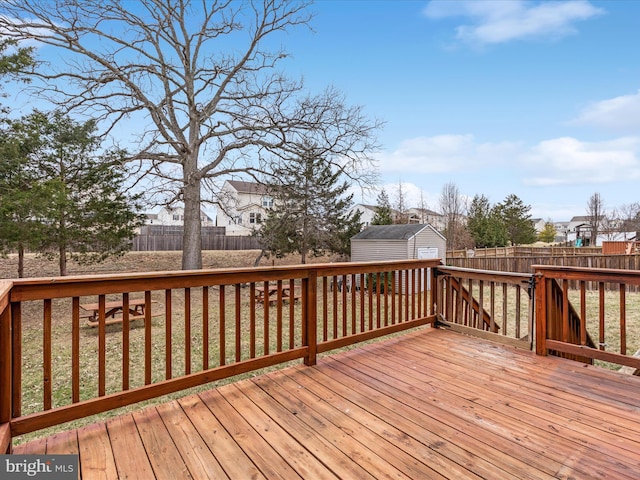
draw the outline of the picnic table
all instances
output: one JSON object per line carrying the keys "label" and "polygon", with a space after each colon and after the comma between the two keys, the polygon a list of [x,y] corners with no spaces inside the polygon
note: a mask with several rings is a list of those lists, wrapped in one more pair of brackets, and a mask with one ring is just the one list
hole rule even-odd
{"label": "picnic table", "polygon": [[[105,325],[109,325],[123,322],[124,306],[122,301],[107,301],[105,304]],[[138,299],[130,299],[128,303],[129,319],[131,321],[145,318],[145,313],[146,303],[143,297]],[[88,326],[95,327],[99,325],[99,313],[100,303],[89,303],[87,304],[80,304],[80,308],[87,313],[82,316],[88,319]],[[151,304],[159,304],[155,301],[152,301]]]}
{"label": "picnic table", "polygon": [[282,301],[290,301],[292,298],[295,302],[300,299],[301,295],[296,295],[295,290],[292,292],[288,284],[283,284],[279,289],[277,284],[269,284],[265,290],[265,286],[255,286],[256,293],[255,298],[258,303],[263,303],[267,300],[270,304],[278,301],[278,292],[281,292]]}

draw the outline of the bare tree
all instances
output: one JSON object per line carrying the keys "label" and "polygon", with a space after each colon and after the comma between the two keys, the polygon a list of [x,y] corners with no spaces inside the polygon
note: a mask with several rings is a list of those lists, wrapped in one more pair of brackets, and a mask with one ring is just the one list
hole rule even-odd
{"label": "bare tree", "polygon": [[636,237],[640,231],[640,203],[634,201],[634,203],[622,205],[619,209],[619,215],[621,223],[620,229],[625,232],[634,232]]}
{"label": "bare tree", "polygon": [[374,179],[368,173],[375,172],[368,155],[376,147],[374,134],[381,124],[364,117],[361,107],[346,107],[343,95],[331,88],[318,95],[302,95],[303,83],[288,79],[280,73],[281,61],[288,56],[283,50],[269,50],[266,45],[278,40],[276,35],[310,23],[307,2],[288,0],[209,1],[141,0],[132,3],[115,0],[7,0],[0,4],[0,29],[8,39],[42,44],[65,52],[37,72],[39,95],[70,111],[98,118],[105,133],[112,132],[115,125],[128,118],[138,128],[137,151],[131,160],[139,163],[140,173],[153,181],[145,185],[148,192],[164,203],[185,202],[183,268],[201,268],[201,235],[200,212],[202,200],[215,201],[220,179],[238,174],[256,179],[273,171],[273,163],[298,154],[300,146],[311,140],[324,156],[352,180],[369,185]]}
{"label": "bare tree", "polygon": [[465,210],[465,204],[463,199],[456,184],[452,182],[448,182],[442,189],[439,202],[442,215],[445,217],[445,235],[447,239],[447,249],[452,249],[465,248],[467,241],[467,236],[465,232],[464,214]]}
{"label": "bare tree", "polygon": [[424,197],[424,191],[420,189],[420,196],[419,205],[418,210],[419,208],[420,222],[422,224],[427,223],[426,217],[426,213],[428,208],[428,205]]}
{"label": "bare tree", "polygon": [[598,236],[601,230],[605,214],[603,201],[601,195],[596,192],[590,196],[587,206],[587,216],[590,224],[591,232],[591,246],[595,246],[597,241]]}
{"label": "bare tree", "polygon": [[603,214],[601,220],[599,229],[601,234],[605,236],[607,240],[612,241],[617,239],[619,235],[621,225],[622,225],[617,209],[613,208]]}
{"label": "bare tree", "polygon": [[395,201],[393,206],[397,212],[397,216],[394,220],[394,223],[399,224],[403,224],[408,223],[408,216],[407,211],[408,209],[406,196],[402,182],[399,180],[395,193],[394,198]]}

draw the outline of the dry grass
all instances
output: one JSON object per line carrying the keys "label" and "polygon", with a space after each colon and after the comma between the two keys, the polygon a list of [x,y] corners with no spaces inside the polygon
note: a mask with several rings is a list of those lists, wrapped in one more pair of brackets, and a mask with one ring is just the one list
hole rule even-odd
{"label": "dry grass", "polygon": [[[605,294],[603,315],[605,324],[604,337],[605,350],[610,352],[621,353],[621,335],[620,294],[615,291],[606,291]],[[625,308],[625,315],[624,326],[626,334],[626,355],[632,355],[640,349],[640,293],[626,293],[624,302]],[[596,345],[600,343],[600,295],[598,291],[586,291],[586,319],[587,331]],[[580,298],[579,291],[570,291],[569,296],[570,300],[577,312],[580,312]],[[618,365],[597,361],[596,364],[610,369],[619,369]]]}
{"label": "dry grass", "polygon": [[[83,265],[70,261],[68,267],[68,275],[157,271],[181,270],[181,251],[161,251],[159,252],[129,252],[119,258],[112,258],[99,265]],[[203,269],[243,267],[252,267],[259,254],[259,250],[246,250],[242,251],[203,251]],[[59,268],[56,260],[50,260],[31,254],[27,254],[25,260],[25,277],[46,277],[59,275]],[[17,255],[11,254],[4,258],[0,257],[0,279],[16,278],[18,274],[18,262]],[[275,265],[291,265],[300,263],[300,257],[296,255],[291,255],[280,259],[273,258],[261,260],[260,266]],[[339,261],[337,256],[325,256],[308,259],[307,263],[317,263]]]}

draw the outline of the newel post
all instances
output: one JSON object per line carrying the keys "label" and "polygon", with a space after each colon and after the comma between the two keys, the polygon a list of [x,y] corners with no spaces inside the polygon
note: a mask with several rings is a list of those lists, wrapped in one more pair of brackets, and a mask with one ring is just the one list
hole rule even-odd
{"label": "newel post", "polygon": [[308,277],[302,279],[303,311],[302,327],[303,329],[303,344],[308,348],[308,352],[304,359],[304,365],[311,366],[316,364],[317,348],[317,301],[316,297],[317,287],[317,270],[313,269],[309,271]]}
{"label": "newel post", "polygon": [[432,316],[442,311],[440,307],[441,298],[439,293],[440,287],[438,283],[438,277],[437,266],[434,266],[429,269],[430,271],[430,280],[431,294],[430,292],[431,299],[429,313]]}
{"label": "newel post", "polygon": [[11,310],[9,302],[9,289],[1,288],[2,292],[0,295],[0,454],[10,453],[11,447],[11,438],[10,423],[12,410],[11,406],[12,392],[12,351],[11,328]]}
{"label": "newel post", "polygon": [[546,356],[547,352],[546,342],[547,336],[547,312],[548,308],[547,301],[547,284],[548,282],[543,273],[541,273],[539,269],[535,269],[535,305],[534,309],[536,318],[535,317],[536,340],[536,354]]}

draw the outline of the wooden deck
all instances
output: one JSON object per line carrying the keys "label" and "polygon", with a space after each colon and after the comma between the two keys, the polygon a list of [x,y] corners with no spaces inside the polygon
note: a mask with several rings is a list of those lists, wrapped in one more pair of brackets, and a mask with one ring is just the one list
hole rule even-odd
{"label": "wooden deck", "polygon": [[82,478],[187,479],[274,479],[461,478],[575,478],[637,479],[640,471],[640,379],[553,357],[543,357],[447,331],[426,328],[416,332],[319,359],[317,366],[290,368],[202,393],[16,447],[14,453],[80,453]]}

